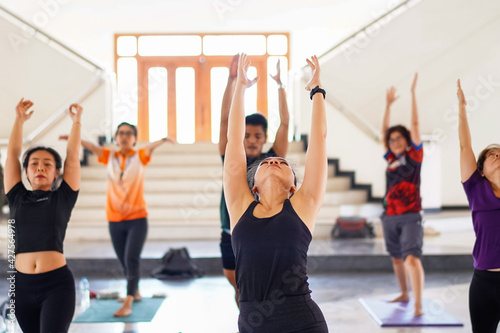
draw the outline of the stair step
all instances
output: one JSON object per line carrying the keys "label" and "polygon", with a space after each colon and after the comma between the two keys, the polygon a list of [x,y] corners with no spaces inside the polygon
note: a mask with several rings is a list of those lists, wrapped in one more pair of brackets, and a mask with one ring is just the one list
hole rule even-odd
{"label": "stair step", "polygon": [[[216,166],[222,167],[222,161],[218,153],[197,152],[196,154],[191,154],[167,151],[159,152],[155,151],[148,166],[148,167],[161,166],[165,167],[178,166],[197,166],[199,167]],[[305,162],[305,153],[288,153],[287,158],[293,165],[304,164]],[[92,155],[89,155],[88,162],[88,166],[99,166],[103,167],[105,166],[98,162],[96,156]]]}
{"label": "stair step", "polygon": [[[145,180],[144,185],[144,189],[146,193],[180,193],[205,193],[207,192],[220,193],[222,189],[222,179],[219,177],[210,178],[208,174],[206,179],[193,179],[187,177],[182,179],[157,179],[153,180],[149,179]],[[92,195],[105,193],[107,184],[104,180],[86,179],[81,183],[80,190],[80,197],[87,195]],[[327,179],[327,191],[341,191],[348,190],[350,185],[350,179],[346,177],[336,177]]]}
{"label": "stair step", "polygon": [[[167,224],[159,224],[149,223],[148,230],[148,240],[176,240],[213,239],[215,240],[220,238],[221,229],[219,224],[214,222],[210,223],[192,225],[180,222]],[[69,226],[66,235],[66,241],[83,240],[110,240],[108,229],[108,223],[102,223],[98,226],[89,224],[73,224]],[[317,221],[314,233],[314,238],[328,238],[334,224],[333,219],[324,219]]]}
{"label": "stair step", "polygon": [[[223,170],[217,144],[207,143],[197,143],[193,145],[162,145],[155,151],[151,162],[146,168],[144,185],[146,202],[148,209],[149,232],[148,239],[160,240],[175,239],[220,239],[220,214],[219,210]],[[66,238],[73,240],[109,240],[108,225],[105,212],[107,168],[99,164],[94,156],[89,157],[90,166],[82,167],[82,180],[80,194],[69,224]],[[365,190],[350,190],[351,181],[350,177],[335,177],[335,166],[329,164],[327,186],[323,204],[318,214],[314,236],[320,238],[328,237],[335,220],[338,216],[357,215],[375,210],[363,208],[368,198]],[[287,158],[293,166],[300,184],[304,176],[306,154],[302,151],[303,147],[301,142],[295,142],[290,144],[290,152]],[[267,144],[264,150],[268,150],[272,144]]]}
{"label": "stair step", "polygon": [[[189,224],[201,222],[204,223],[212,223],[209,221],[216,221],[216,225],[220,225],[220,216],[219,205],[208,207],[190,206],[166,208],[148,208],[148,220],[152,223],[166,224],[166,225],[179,222]],[[70,225],[79,224],[100,225],[106,222],[106,217],[104,205],[101,207],[93,207],[78,209],[74,209],[71,218]],[[318,214],[318,220],[325,219],[333,220],[340,214],[340,206],[323,205]]]}
{"label": "stair step", "polygon": [[[223,170],[221,165],[215,165],[211,166],[206,166],[202,168],[194,166],[172,166],[168,167],[152,166],[148,166],[145,173],[145,180],[170,179],[188,178],[193,179],[211,179],[216,177],[221,178],[222,176]],[[102,166],[88,166],[81,169],[82,182],[89,179],[98,179],[104,181],[107,179],[106,171],[106,167]]]}
{"label": "stair step", "polygon": [[[145,193],[145,199],[149,210],[165,207],[210,207],[218,207],[220,202],[220,193],[218,189],[217,192],[200,190],[199,192],[193,193],[185,193],[181,192],[169,193]],[[324,200],[324,204],[328,205],[339,206],[345,204],[360,204],[366,202],[366,191],[360,190],[350,190],[346,191],[334,191],[325,193]],[[80,195],[76,205],[77,208],[90,207],[102,207],[106,201],[106,195],[103,193],[99,194]]]}
{"label": "stair step", "polygon": [[[155,149],[154,154],[166,152],[182,153],[187,154],[206,153],[210,153],[219,156],[219,150],[218,143],[206,142],[197,142],[192,144],[171,144],[167,143],[162,145]],[[293,141],[289,143],[289,153],[300,153],[304,152],[303,147],[303,143],[300,141]],[[263,151],[268,151],[272,147],[273,143],[268,142],[263,146]],[[104,148],[113,149],[117,149],[117,144],[104,144]],[[150,143],[147,142],[138,142],[135,149],[139,149]]]}
{"label": "stair step", "polygon": [[[199,152],[195,154],[178,153],[166,152],[161,153],[155,151],[148,166],[148,167],[159,166],[169,167],[172,166],[215,166],[222,167],[222,162],[221,157],[216,154],[203,152]],[[88,164],[90,166],[98,166],[105,167],[103,164],[99,163],[94,155],[89,155]]]}
{"label": "stair step", "polygon": [[[159,193],[157,192],[166,193],[182,193],[189,192],[193,194],[203,191],[208,191],[216,193],[220,193],[222,189],[222,179],[219,177],[212,179],[207,175],[207,179],[190,179],[193,177],[181,179],[159,179],[153,180],[149,179],[144,181],[144,187],[145,193]],[[105,181],[101,180],[86,180],[81,184],[80,191],[80,198],[84,195],[92,195],[105,193],[107,185]]]}

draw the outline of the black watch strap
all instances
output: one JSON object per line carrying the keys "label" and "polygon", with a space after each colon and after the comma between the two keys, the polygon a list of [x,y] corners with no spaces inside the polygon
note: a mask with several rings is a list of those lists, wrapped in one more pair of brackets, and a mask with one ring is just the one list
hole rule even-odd
{"label": "black watch strap", "polygon": [[310,93],[310,97],[311,101],[313,97],[317,92],[318,94],[318,92],[323,94],[324,100],[326,97],[326,91],[318,86],[317,86],[313,88]]}

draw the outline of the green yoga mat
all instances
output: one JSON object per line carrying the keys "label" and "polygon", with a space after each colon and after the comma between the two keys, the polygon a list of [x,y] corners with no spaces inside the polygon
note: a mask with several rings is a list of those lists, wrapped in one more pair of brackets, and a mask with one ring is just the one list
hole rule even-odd
{"label": "green yoga mat", "polygon": [[135,322],[150,322],[165,299],[166,298],[143,298],[141,301],[133,303],[133,311],[131,315],[126,317],[114,317],[113,313],[121,307],[121,303],[116,300],[93,300],[88,309],[77,317],[74,321],[76,323],[93,323],[124,322],[128,323]]}

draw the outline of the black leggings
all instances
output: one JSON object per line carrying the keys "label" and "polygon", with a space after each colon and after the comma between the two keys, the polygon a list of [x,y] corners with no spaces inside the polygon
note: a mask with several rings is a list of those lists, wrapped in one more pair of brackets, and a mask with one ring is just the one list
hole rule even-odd
{"label": "black leggings", "polygon": [[15,314],[18,322],[21,328],[24,333],[62,333],[67,332],[72,321],[75,308],[75,284],[73,274],[66,265],[57,269],[48,272],[37,274],[25,274],[18,271],[15,275]]}
{"label": "black leggings", "polygon": [[140,276],[140,256],[146,239],[148,227],[147,218],[142,218],[140,219],[130,220],[118,222],[109,222],[109,229],[114,249],[122,266],[127,282],[127,295],[135,296],[136,290],[137,292]]}
{"label": "black leggings", "polygon": [[495,333],[500,320],[500,272],[487,271],[475,269],[470,286],[469,293],[469,307],[473,332],[478,333]]}
{"label": "black leggings", "polygon": [[311,299],[310,294],[297,296],[290,296],[258,302],[244,302],[240,301],[240,312],[238,320],[238,328],[240,333],[272,333],[276,332],[285,333],[297,332],[306,333],[328,333],[328,328],[324,317],[318,305]]}

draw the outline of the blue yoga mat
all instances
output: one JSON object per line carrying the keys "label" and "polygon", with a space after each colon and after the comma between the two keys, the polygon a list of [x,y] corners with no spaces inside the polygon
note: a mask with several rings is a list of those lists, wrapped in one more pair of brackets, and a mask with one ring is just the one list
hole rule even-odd
{"label": "blue yoga mat", "polygon": [[432,326],[463,327],[462,323],[450,314],[445,311],[441,306],[429,299],[422,299],[424,316],[414,316],[414,303],[411,299],[410,302],[399,302],[391,303],[387,300],[375,299],[358,299],[364,308],[381,327],[420,326]]}
{"label": "blue yoga mat", "polygon": [[74,321],[76,323],[94,323],[117,322],[124,322],[128,323],[135,322],[149,322],[152,320],[165,298],[143,298],[141,301],[133,303],[132,314],[126,317],[114,317],[113,314],[121,307],[121,303],[116,300],[95,300],[91,301],[90,307],[84,312],[77,317]]}

